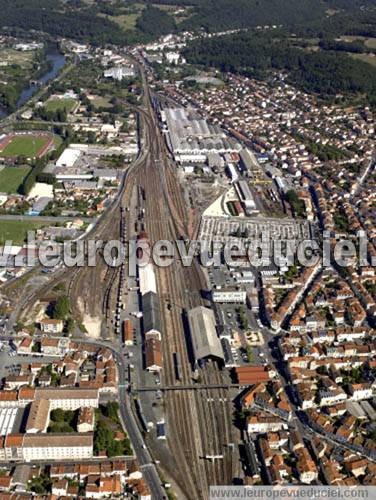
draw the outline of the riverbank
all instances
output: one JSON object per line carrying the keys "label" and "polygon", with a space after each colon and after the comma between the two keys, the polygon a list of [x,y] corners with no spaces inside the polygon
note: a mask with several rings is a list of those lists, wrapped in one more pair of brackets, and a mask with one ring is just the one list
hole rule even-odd
{"label": "riverbank", "polygon": [[65,56],[55,47],[50,47],[45,54],[45,59],[39,68],[37,72],[33,73],[31,77],[28,81],[22,80],[21,84],[13,85],[11,89],[7,90],[8,95],[0,100],[0,119],[2,119],[21,107],[42,87],[47,83],[56,77],[60,70],[65,66],[66,60]]}

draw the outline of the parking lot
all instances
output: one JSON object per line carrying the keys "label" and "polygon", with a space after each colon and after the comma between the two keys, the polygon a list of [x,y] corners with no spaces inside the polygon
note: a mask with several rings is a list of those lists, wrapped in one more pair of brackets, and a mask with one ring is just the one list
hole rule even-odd
{"label": "parking lot", "polygon": [[21,369],[21,365],[39,362],[41,362],[45,364],[49,364],[57,361],[60,358],[48,356],[41,356],[36,354],[26,355],[18,355],[14,349],[12,349],[7,341],[1,341],[0,350],[0,379],[2,380],[6,377],[10,375],[18,375]]}

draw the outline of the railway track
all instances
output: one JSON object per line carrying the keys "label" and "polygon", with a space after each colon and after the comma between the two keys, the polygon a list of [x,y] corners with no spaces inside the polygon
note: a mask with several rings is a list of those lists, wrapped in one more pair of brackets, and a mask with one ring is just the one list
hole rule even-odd
{"label": "railway track", "polygon": [[[206,402],[199,394],[188,391],[172,391],[164,396],[169,431],[168,444],[175,459],[173,465],[166,464],[166,469],[188,499],[207,499],[210,484],[231,484],[234,473],[232,455],[225,450],[226,460],[210,462],[202,458],[223,449],[223,442],[232,442],[231,427],[232,423],[231,406],[218,401],[228,397],[227,389],[217,389],[213,397],[213,391],[205,391]],[[139,159],[134,162],[125,175],[119,194],[113,205],[97,224],[90,237],[105,240],[122,237],[124,232],[121,207],[128,205],[135,185],[141,186],[147,196],[144,203],[146,229],[152,243],[162,239],[174,241],[183,235],[187,238],[191,233],[191,219],[186,207],[183,194],[175,172],[167,160],[166,147],[154,115],[148,86],[144,81],[144,108],[138,109],[144,128],[145,147]],[[176,260],[169,268],[156,268],[158,293],[162,300],[161,318],[163,330],[162,340],[164,361],[163,382],[167,385],[191,383],[193,376],[188,355],[183,322],[183,314],[185,310],[205,303],[200,294],[205,282],[196,258],[189,269]],[[62,281],[68,283],[68,291],[76,308],[79,300],[87,300],[86,307],[97,305],[108,327],[112,317],[112,312],[121,292],[122,273],[98,265],[98,268],[64,269],[24,300],[29,310],[41,296]],[[221,374],[214,364],[201,372],[205,380],[221,381]],[[179,353],[181,361],[181,381],[176,380],[173,359],[173,352]],[[210,408],[209,397],[219,399]],[[171,310],[163,300],[173,305]],[[103,294],[94,295],[102,288]]]}
{"label": "railway track", "polygon": [[[164,395],[169,425],[169,435],[168,442],[176,458],[175,471],[170,471],[188,498],[207,498],[210,484],[231,484],[233,475],[232,453],[223,447],[222,439],[226,445],[232,442],[231,428],[232,422],[232,407],[220,401],[209,407],[203,396],[186,392],[173,391]],[[205,283],[197,261],[188,269],[175,260],[169,268],[157,268],[158,293],[162,300],[163,351],[164,357],[163,382],[168,385],[172,383],[176,385],[190,383],[192,379],[192,372],[188,355],[182,317],[184,310],[205,304],[199,293]],[[146,228],[152,243],[162,239],[174,241],[182,235],[189,236],[189,219],[183,195],[175,173],[166,160],[164,140],[161,136],[150,104],[149,108],[148,127],[153,128],[155,136],[150,142],[150,158],[138,172],[138,182],[146,192]],[[182,367],[181,382],[176,380],[173,359],[173,352],[179,353]],[[223,454],[219,451],[223,451],[225,459],[211,462],[202,458],[206,455]],[[228,400],[228,392],[224,389],[218,389],[214,398],[223,401]],[[209,369],[214,372],[204,376],[220,380],[219,370],[214,365]],[[173,306],[167,308],[165,301]],[[213,390],[209,396],[213,399]]]}

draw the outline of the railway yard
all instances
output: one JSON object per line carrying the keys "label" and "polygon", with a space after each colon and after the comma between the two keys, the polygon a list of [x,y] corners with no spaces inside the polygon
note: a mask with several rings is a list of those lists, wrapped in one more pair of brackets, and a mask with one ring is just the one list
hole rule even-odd
{"label": "railway yard", "polygon": [[[227,374],[221,371],[216,363],[210,363],[198,371],[205,389],[198,391],[183,390],[165,393],[163,401],[168,429],[167,438],[169,460],[163,461],[163,472],[179,489],[186,498],[205,498],[210,484],[230,484],[239,473],[239,459],[236,443],[235,429],[232,423],[232,399],[225,384],[221,387]],[[149,89],[144,78],[144,106],[139,109],[144,147],[139,156],[127,170],[118,196],[109,210],[105,212],[95,227],[84,239],[94,238],[105,242],[125,237],[135,232],[134,223],[125,207],[130,206],[135,185],[144,192],[144,204],[137,209],[145,211],[142,226],[148,233],[151,243],[161,240],[177,240],[182,235],[188,235],[197,230],[194,211],[187,212],[181,186],[168,156],[154,111]],[[96,267],[70,268],[61,267],[45,281],[31,287],[26,286],[21,288],[11,284],[5,288],[9,298],[17,301],[18,306],[11,317],[13,321],[26,319],[33,311],[35,305],[54,294],[53,290],[63,285],[70,298],[72,311],[75,316],[90,318],[101,324],[98,336],[118,344],[115,334],[120,332],[119,312],[125,280],[126,264],[120,267],[108,267],[102,259],[97,259]],[[161,299],[162,348],[163,363],[162,382],[163,386],[180,385],[191,385],[194,381],[188,352],[184,327],[184,314],[186,310],[206,302],[200,297],[205,281],[197,262],[190,268],[184,267],[177,261],[167,268],[156,268],[158,294]],[[181,373],[177,381],[173,353],[178,353],[181,365]],[[158,454],[158,447],[152,453]],[[101,254],[101,247],[96,251]]]}
{"label": "railway yard", "polygon": [[[174,470],[169,471],[169,475],[179,474],[178,482],[188,498],[199,498],[204,496],[210,484],[230,484],[234,475],[233,462],[238,463],[233,447],[234,438],[233,434],[231,400],[227,401],[228,392],[224,389],[207,389],[194,395],[188,390],[165,395],[166,412],[168,416],[169,430],[168,442],[175,458],[173,465]],[[182,370],[181,385],[192,382],[192,373],[188,356],[182,319],[183,311],[203,303],[199,291],[205,286],[198,267],[185,268],[177,261],[167,268],[157,268],[158,295],[172,304],[172,308],[162,307],[163,353],[163,384],[172,386],[176,380],[173,358],[175,352],[180,354]],[[142,186],[146,195],[145,213],[146,227],[152,243],[161,240],[175,241],[181,233],[188,234],[188,225],[180,187],[169,164],[161,168],[164,144],[161,136],[157,132],[152,143],[151,157],[138,172],[138,184]],[[222,374],[214,364],[202,370],[204,383],[219,383],[222,379]],[[224,459],[212,461],[203,458],[223,454]],[[156,122],[153,130],[158,130]],[[208,404],[211,397],[213,402]]]}
{"label": "railway yard", "polygon": [[[289,263],[283,260],[282,252],[309,240],[317,244],[326,228],[333,229],[325,189],[316,182],[311,170],[300,178],[273,167],[240,136],[211,123],[200,110],[178,105],[179,94],[156,90],[154,71],[142,49],[127,52],[121,49],[116,54],[136,77],[131,86],[131,99],[116,102],[135,128],[129,136],[126,121],[106,127],[138,149],[137,155],[121,155],[120,141],[92,146],[86,158],[87,144],[75,144],[65,150],[65,161],[78,157],[87,167],[95,157],[101,168],[84,175],[72,159],[70,175],[76,178],[79,194],[89,198],[86,188],[103,191],[96,201],[97,216],[73,242],[78,251],[82,244],[84,265],[71,267],[62,262],[49,269],[37,263],[18,278],[2,282],[0,293],[10,311],[0,322],[0,333],[9,344],[9,356],[22,356],[24,344],[28,357],[61,356],[48,343],[86,342],[101,353],[84,378],[70,376],[75,389],[103,390],[100,401],[118,401],[115,419],[128,435],[153,499],[207,500],[212,485],[307,484],[330,484],[328,471],[333,456],[351,486],[350,461],[362,459],[365,477],[371,476],[376,457],[374,421],[375,411],[375,363],[373,346],[374,310],[368,279],[374,284],[374,275],[368,267],[355,286],[338,267],[324,267],[321,249],[314,247],[310,256],[318,258],[313,265],[299,263],[295,253]],[[223,250],[213,266],[206,266],[199,251],[216,243],[224,245],[240,242],[253,251],[250,244],[265,237],[275,244],[274,263],[261,254],[259,265],[239,254],[229,263]],[[183,253],[164,253],[159,263],[149,258],[162,241],[188,247],[196,238],[201,245],[187,266]],[[9,365],[8,388],[31,389],[18,379],[18,365]],[[115,242],[125,249],[125,254],[113,251],[106,255],[108,244]],[[62,378],[68,380],[67,371],[54,374],[57,388]],[[78,212],[68,214],[71,219],[92,206],[83,204]],[[358,190],[374,167],[368,166],[362,177]],[[110,354],[113,362],[107,372],[106,358]],[[60,175],[64,177],[66,165],[62,160]],[[68,359],[68,373],[76,359]],[[108,390],[108,376],[116,390]],[[93,437],[98,432],[93,415]],[[100,185],[95,174],[103,175]]]}

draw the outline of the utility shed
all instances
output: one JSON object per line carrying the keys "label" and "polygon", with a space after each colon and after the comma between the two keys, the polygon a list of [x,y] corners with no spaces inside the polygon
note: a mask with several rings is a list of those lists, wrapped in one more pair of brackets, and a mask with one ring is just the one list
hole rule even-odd
{"label": "utility shed", "polygon": [[216,331],[214,311],[203,306],[199,306],[188,311],[188,320],[194,356],[196,361],[209,358],[215,358],[223,360],[224,356],[221,344]]}

